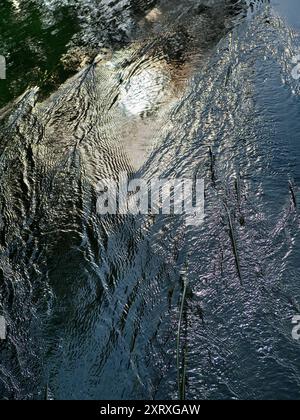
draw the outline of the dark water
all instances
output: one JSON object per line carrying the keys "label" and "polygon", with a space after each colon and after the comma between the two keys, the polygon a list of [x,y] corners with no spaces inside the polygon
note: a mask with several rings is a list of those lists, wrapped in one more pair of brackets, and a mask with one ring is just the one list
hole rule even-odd
{"label": "dark water", "polygon": [[69,7],[58,7],[48,18],[45,7],[39,7],[41,2],[28,0],[22,1],[1,0],[0,29],[0,54],[6,57],[7,63],[7,81],[0,81],[0,106],[4,105],[11,100],[22,94],[27,87],[37,85],[42,86],[46,93],[60,84],[68,75],[70,69],[65,69],[60,60],[62,56],[67,50],[67,46],[73,36],[79,29],[78,19]]}
{"label": "dark water", "polygon": [[[0,151],[0,271],[1,311],[8,324],[8,338],[0,343],[0,392],[5,399],[43,399],[47,388],[53,399],[178,399],[178,382],[184,382],[186,399],[298,399],[300,388],[300,345],[292,336],[292,317],[300,313],[299,259],[300,255],[298,203],[300,179],[300,121],[299,82],[292,78],[293,58],[299,49],[299,34],[290,27],[295,21],[282,19],[268,2],[208,2],[174,1],[160,2],[109,2],[86,2],[66,3],[63,14],[55,1],[39,2],[39,27],[58,25],[64,35],[51,63],[58,63],[63,55],[75,49],[79,55],[68,71],[82,64],[83,69],[59,87],[32,89],[2,112]],[[162,177],[205,178],[205,223],[199,227],[187,226],[183,217],[101,217],[96,215],[96,184],[102,178],[115,177],[124,170],[145,178]],[[3,104],[25,90],[18,82],[12,91],[10,77]],[[178,347],[177,331],[182,294],[188,281]],[[39,38],[41,48],[54,50],[38,30],[30,39],[34,46]],[[34,7],[20,1],[20,7],[28,7],[28,19],[32,19]],[[102,33],[97,26],[110,19],[112,25]],[[49,63],[38,64],[39,73],[46,69]],[[63,32],[59,19],[70,29]],[[33,75],[28,80],[39,84]]]}

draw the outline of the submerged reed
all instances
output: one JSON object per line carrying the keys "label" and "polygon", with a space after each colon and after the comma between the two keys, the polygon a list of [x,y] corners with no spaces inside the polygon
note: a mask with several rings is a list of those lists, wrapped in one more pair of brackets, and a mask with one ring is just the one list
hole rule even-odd
{"label": "submerged reed", "polygon": [[295,193],[294,188],[290,180],[289,183],[289,188],[292,198],[293,204],[295,209],[297,209],[297,202]]}
{"label": "submerged reed", "polygon": [[237,243],[235,235],[235,233],[231,216],[230,212],[226,204],[225,203],[225,207],[227,214],[229,223],[230,233],[230,237],[232,245],[237,270],[241,285],[243,285],[242,271],[241,270],[240,261],[238,251]]}
{"label": "submerged reed", "polygon": [[186,359],[186,355],[184,352],[185,356],[184,359],[183,368],[181,368],[180,357],[180,337],[182,325],[183,316],[185,304],[187,294],[188,282],[186,278],[184,278],[183,283],[183,290],[179,316],[177,334],[177,373],[178,393],[179,399],[182,400],[185,398],[186,371],[186,365],[185,361]]}

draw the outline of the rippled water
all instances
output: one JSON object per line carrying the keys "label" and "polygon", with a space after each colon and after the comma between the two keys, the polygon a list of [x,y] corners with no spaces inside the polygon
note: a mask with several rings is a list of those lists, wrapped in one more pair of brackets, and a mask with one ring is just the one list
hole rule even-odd
{"label": "rippled water", "polygon": [[300,11],[300,3],[295,0],[277,0],[275,1],[274,1],[272,5],[273,5],[276,12],[280,14],[283,18],[287,20],[290,25],[299,31],[300,27],[299,17]]}
{"label": "rippled water", "polygon": [[[8,339],[0,343],[0,393],[7,399],[44,399],[46,390],[53,399],[178,399],[178,375],[186,381],[186,399],[298,399],[300,384],[300,343],[292,339],[292,317],[299,312],[299,218],[297,209],[300,180],[300,154],[299,83],[292,78],[293,60],[299,48],[299,37],[267,2],[212,2],[174,1],[138,3],[139,8],[130,8],[130,2],[117,2],[123,8],[112,34],[125,27],[127,36],[109,43],[106,36],[100,39],[89,8],[86,21],[81,17],[76,40],[89,39],[99,50],[92,63],[61,86],[48,99],[42,99],[37,88],[30,89],[2,113],[0,151],[0,264],[1,311],[8,323]],[[188,227],[182,217],[100,217],[96,215],[96,184],[101,178],[115,177],[124,169],[140,177],[199,177],[205,179],[206,218],[202,227]],[[177,329],[184,284],[188,284],[184,305],[179,351],[179,373],[177,363]],[[47,17],[56,8],[56,1],[47,2]],[[108,1],[103,1],[104,11],[114,13]]]}

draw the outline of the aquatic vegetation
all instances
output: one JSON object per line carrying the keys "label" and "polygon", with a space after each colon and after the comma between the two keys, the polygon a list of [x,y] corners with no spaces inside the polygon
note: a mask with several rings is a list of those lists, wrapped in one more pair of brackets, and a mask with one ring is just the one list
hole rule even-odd
{"label": "aquatic vegetation", "polygon": [[292,185],[291,181],[289,181],[289,188],[291,195],[294,208],[297,209],[297,203],[296,196],[294,190],[293,183]]}
{"label": "aquatic vegetation", "polygon": [[243,281],[241,268],[239,256],[237,243],[235,231],[230,211],[227,205],[225,203],[225,208],[227,213],[229,226],[229,231],[233,252],[237,271],[241,285],[243,285]]}
{"label": "aquatic vegetation", "polygon": [[186,358],[186,350],[184,350],[183,361],[181,364],[181,339],[180,341],[181,334],[182,324],[185,306],[186,304],[186,298],[188,286],[188,280],[184,277],[183,284],[183,288],[181,300],[179,316],[177,334],[177,350],[176,348],[177,355],[176,360],[177,358],[177,375],[178,391],[178,395],[180,400],[185,400],[186,372],[186,367],[187,363]]}

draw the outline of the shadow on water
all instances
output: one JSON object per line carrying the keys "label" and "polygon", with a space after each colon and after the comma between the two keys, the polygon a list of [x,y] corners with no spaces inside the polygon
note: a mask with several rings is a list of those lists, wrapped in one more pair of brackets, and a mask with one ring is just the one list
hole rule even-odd
{"label": "shadow on water", "polygon": [[[268,2],[260,2],[249,11],[244,2],[201,2],[163,1],[138,11],[131,42],[101,51],[92,64],[70,79],[46,100],[38,102],[38,89],[30,89],[15,103],[2,122],[0,149],[0,267],[1,309],[8,325],[8,339],[1,343],[0,389],[4,397],[19,399],[44,398],[45,390],[54,399],[178,399],[177,356],[185,364],[184,378],[186,398],[224,399],[297,398],[299,393],[299,344],[291,339],[291,318],[299,308],[299,219],[296,204],[299,182],[299,86],[292,76],[292,58],[299,43],[297,36],[273,12]],[[101,217],[96,215],[96,185],[102,178],[115,178],[123,170],[148,179],[155,177],[205,178],[206,217],[202,227],[188,227],[182,217]],[[176,334],[183,290],[185,299],[181,309],[180,338]]]}
{"label": "shadow on water", "polygon": [[53,12],[53,18],[47,20],[44,11],[40,6],[38,1],[32,0],[1,0],[0,27],[0,54],[6,57],[7,65],[7,80],[0,80],[0,108],[20,95],[30,86],[38,85],[43,89],[43,93],[47,94],[56,88],[72,74],[71,69],[64,68],[61,58],[67,51],[67,47],[73,36],[79,29],[78,20],[70,8],[61,6],[57,12]]}

